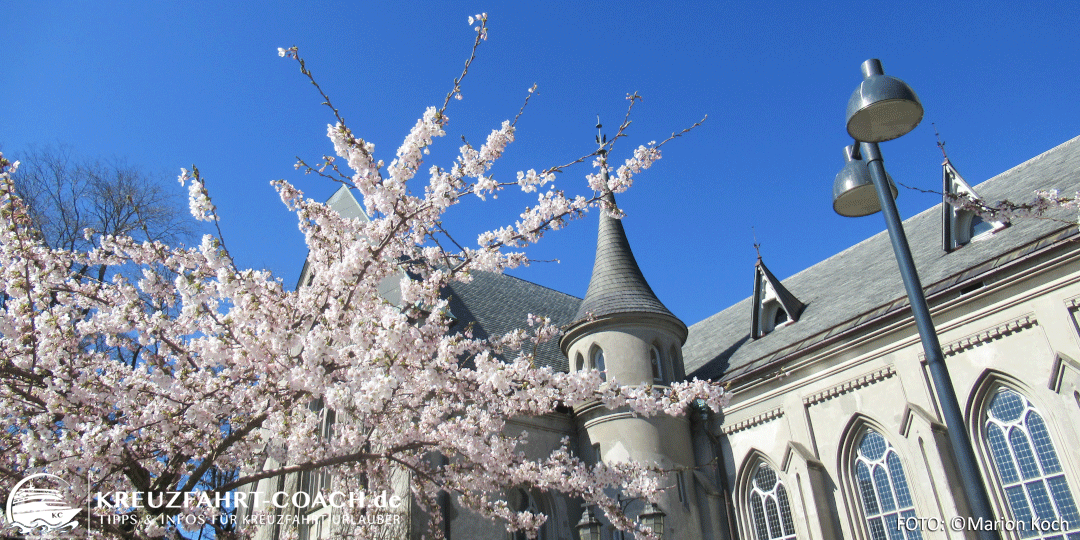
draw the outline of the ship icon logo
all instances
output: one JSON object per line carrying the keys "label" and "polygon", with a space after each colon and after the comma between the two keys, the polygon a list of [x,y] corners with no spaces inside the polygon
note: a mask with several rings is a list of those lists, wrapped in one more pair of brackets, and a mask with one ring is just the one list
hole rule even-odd
{"label": "ship icon logo", "polygon": [[57,476],[45,473],[39,473],[24,478],[14,486],[7,499],[5,516],[7,527],[17,527],[21,534],[43,533],[73,530],[78,524],[74,519],[81,509],[71,507],[65,502],[63,493],[70,485]]}

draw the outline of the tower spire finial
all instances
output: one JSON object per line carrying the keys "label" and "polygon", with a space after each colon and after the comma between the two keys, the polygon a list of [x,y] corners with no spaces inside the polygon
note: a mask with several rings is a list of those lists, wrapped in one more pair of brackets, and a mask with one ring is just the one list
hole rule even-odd
{"label": "tower spire finial", "polygon": [[597,122],[596,127],[598,131],[596,137],[596,142],[599,147],[598,153],[602,159],[606,156],[606,150],[603,148],[606,143],[606,135],[603,134],[601,130],[603,126],[601,125],[599,114],[597,114]]}

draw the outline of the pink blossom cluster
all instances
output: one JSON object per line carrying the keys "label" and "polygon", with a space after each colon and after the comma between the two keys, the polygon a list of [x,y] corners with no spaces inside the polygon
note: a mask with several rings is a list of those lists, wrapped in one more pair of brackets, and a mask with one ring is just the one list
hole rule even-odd
{"label": "pink blossom cluster", "polygon": [[[559,336],[559,328],[543,315],[529,315],[520,330],[480,340],[467,331],[454,332],[444,292],[448,284],[529,262],[520,250],[601,202],[599,197],[569,196],[552,184],[559,167],[521,172],[511,181],[498,181],[490,169],[514,139],[513,122],[503,122],[478,150],[466,145],[450,168],[423,167],[427,148],[446,133],[446,106],[424,111],[388,165],[374,158],[374,146],[352,134],[341,118],[326,131],[337,156],[348,164],[347,174],[328,157],[318,173],[330,170],[361,195],[371,221],[347,219],[282,179],[272,183],[286,207],[295,213],[309,251],[307,281],[293,292],[269,272],[238,268],[220,236],[206,235],[197,247],[181,247],[86,232],[96,247],[86,253],[45,248],[32,227],[10,176],[18,164],[0,160],[0,410],[0,486],[10,488],[20,477],[45,470],[71,482],[70,503],[84,507],[92,493],[111,491],[189,491],[203,488],[210,470],[229,471],[233,479],[211,488],[223,492],[289,473],[329,469],[342,484],[363,477],[369,490],[388,488],[403,473],[418,505],[433,509],[440,491],[449,491],[480,514],[505,520],[509,529],[537,529],[545,517],[512,510],[496,495],[516,486],[558,491],[597,505],[621,528],[634,528],[611,494],[654,500],[661,489],[657,465],[643,463],[585,464],[566,443],[543,457],[527,457],[528,433],[508,433],[507,421],[596,400],[612,408],[628,406],[638,415],[683,414],[696,399],[719,411],[728,396],[719,385],[701,381],[677,383],[668,388],[622,386],[593,372],[561,373],[536,365],[536,346]],[[470,194],[480,198],[514,185],[526,192],[539,192],[536,205],[524,210],[516,223],[480,235],[477,248],[451,249],[440,219],[445,210]],[[640,146],[600,191],[627,189],[635,175],[661,156],[653,145]],[[191,214],[206,220],[218,220],[203,177],[183,169],[179,183],[188,185]],[[150,522],[136,533],[104,526],[105,537],[159,536],[160,525]],[[323,412],[313,402],[336,413],[332,437],[318,437]],[[379,292],[390,281],[399,285],[401,301],[391,302]],[[421,196],[409,191],[421,169],[429,173]],[[439,512],[430,512],[433,536],[440,537]],[[479,15],[478,40],[486,34],[486,17]],[[278,53],[302,62],[295,47]],[[98,280],[86,268],[105,268]]]}
{"label": "pink blossom cluster", "polygon": [[1061,209],[1077,211],[1076,217],[1071,222],[1080,224],[1080,191],[1070,196],[1062,195],[1055,189],[1035,191],[1032,201],[1018,203],[1007,200],[991,202],[968,193],[950,194],[944,194],[945,201],[957,209],[972,212],[986,220],[1001,221],[1010,221],[1015,219],[1034,218],[1048,218]]}
{"label": "pink blossom cluster", "polygon": [[202,181],[198,176],[192,177],[190,172],[182,168],[178,180],[181,186],[183,186],[190,181],[188,188],[189,202],[189,208],[192,216],[201,221],[217,221],[216,209],[210,200],[209,194]]}

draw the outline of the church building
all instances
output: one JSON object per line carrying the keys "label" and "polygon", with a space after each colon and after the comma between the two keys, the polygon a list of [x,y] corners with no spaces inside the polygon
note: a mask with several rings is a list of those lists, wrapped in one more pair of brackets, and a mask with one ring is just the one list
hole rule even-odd
{"label": "church building", "polygon": [[[660,525],[664,540],[940,540],[978,537],[960,481],[938,399],[887,233],[882,232],[782,281],[772,274],[761,257],[747,270],[746,299],[690,326],[666,308],[639,269],[623,221],[600,215],[593,275],[583,300],[507,275],[482,274],[447,291],[453,315],[479,337],[509,331],[528,313],[543,313],[566,325],[565,335],[540,351],[539,363],[561,370],[599,369],[624,384],[663,384],[695,378],[726,382],[733,397],[725,411],[694,410],[683,416],[643,418],[593,403],[543,417],[515,420],[515,428],[530,432],[528,451],[542,457],[569,436],[583,460],[653,460],[669,471],[666,492],[658,505],[629,504],[627,513]],[[987,220],[943,204],[905,220],[905,228],[995,521],[989,524],[1001,539],[1080,540],[1080,323],[1080,246],[1076,210],[1060,210],[1050,219]],[[1080,136],[975,186],[968,184],[946,157],[942,175],[944,193],[977,195],[986,200],[1030,200],[1036,190],[1080,191]],[[549,516],[539,535],[540,540],[629,539],[576,499],[522,489],[506,495],[514,508],[538,510]],[[525,538],[472,513],[448,497],[443,501],[444,535],[453,540]],[[419,538],[425,531],[415,509],[407,508],[395,538]],[[331,201],[340,211],[363,214],[345,189]],[[330,522],[299,531],[302,539],[326,537]],[[275,531],[260,530],[258,538],[275,538]]]}
{"label": "church building", "polygon": [[[780,282],[758,260],[752,297],[691,326],[682,351],[687,375],[730,382],[734,398],[722,414],[711,416],[706,430],[715,440],[727,522],[713,538],[906,540],[976,537],[968,523],[958,528],[953,518],[969,516],[939,404],[887,234],[883,232]],[[991,222],[947,205],[920,213],[904,223],[951,378],[996,523],[1002,526],[1001,538],[1080,539],[1080,517],[1075,506],[1080,485],[1080,337],[1076,314],[1080,303],[1080,250],[1075,209],[1054,215],[1061,220],[1019,219],[1011,223]],[[1080,141],[1078,137],[972,188],[947,158],[943,164],[943,192],[976,194],[987,200],[1029,201],[1036,190],[1059,189],[1068,194],[1080,189]],[[1033,521],[1062,527],[1034,531]]]}

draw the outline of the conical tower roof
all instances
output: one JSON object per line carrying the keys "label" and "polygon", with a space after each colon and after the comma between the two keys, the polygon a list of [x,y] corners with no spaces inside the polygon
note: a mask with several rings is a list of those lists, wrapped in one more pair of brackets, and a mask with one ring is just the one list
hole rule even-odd
{"label": "conical tower roof", "polygon": [[[576,320],[581,321],[588,318],[600,318],[621,314],[656,314],[679,321],[655,295],[639,268],[628,241],[621,220],[614,218],[602,211],[600,218],[594,267],[586,295],[577,313]],[[614,206],[614,196],[609,192],[604,198]]]}

